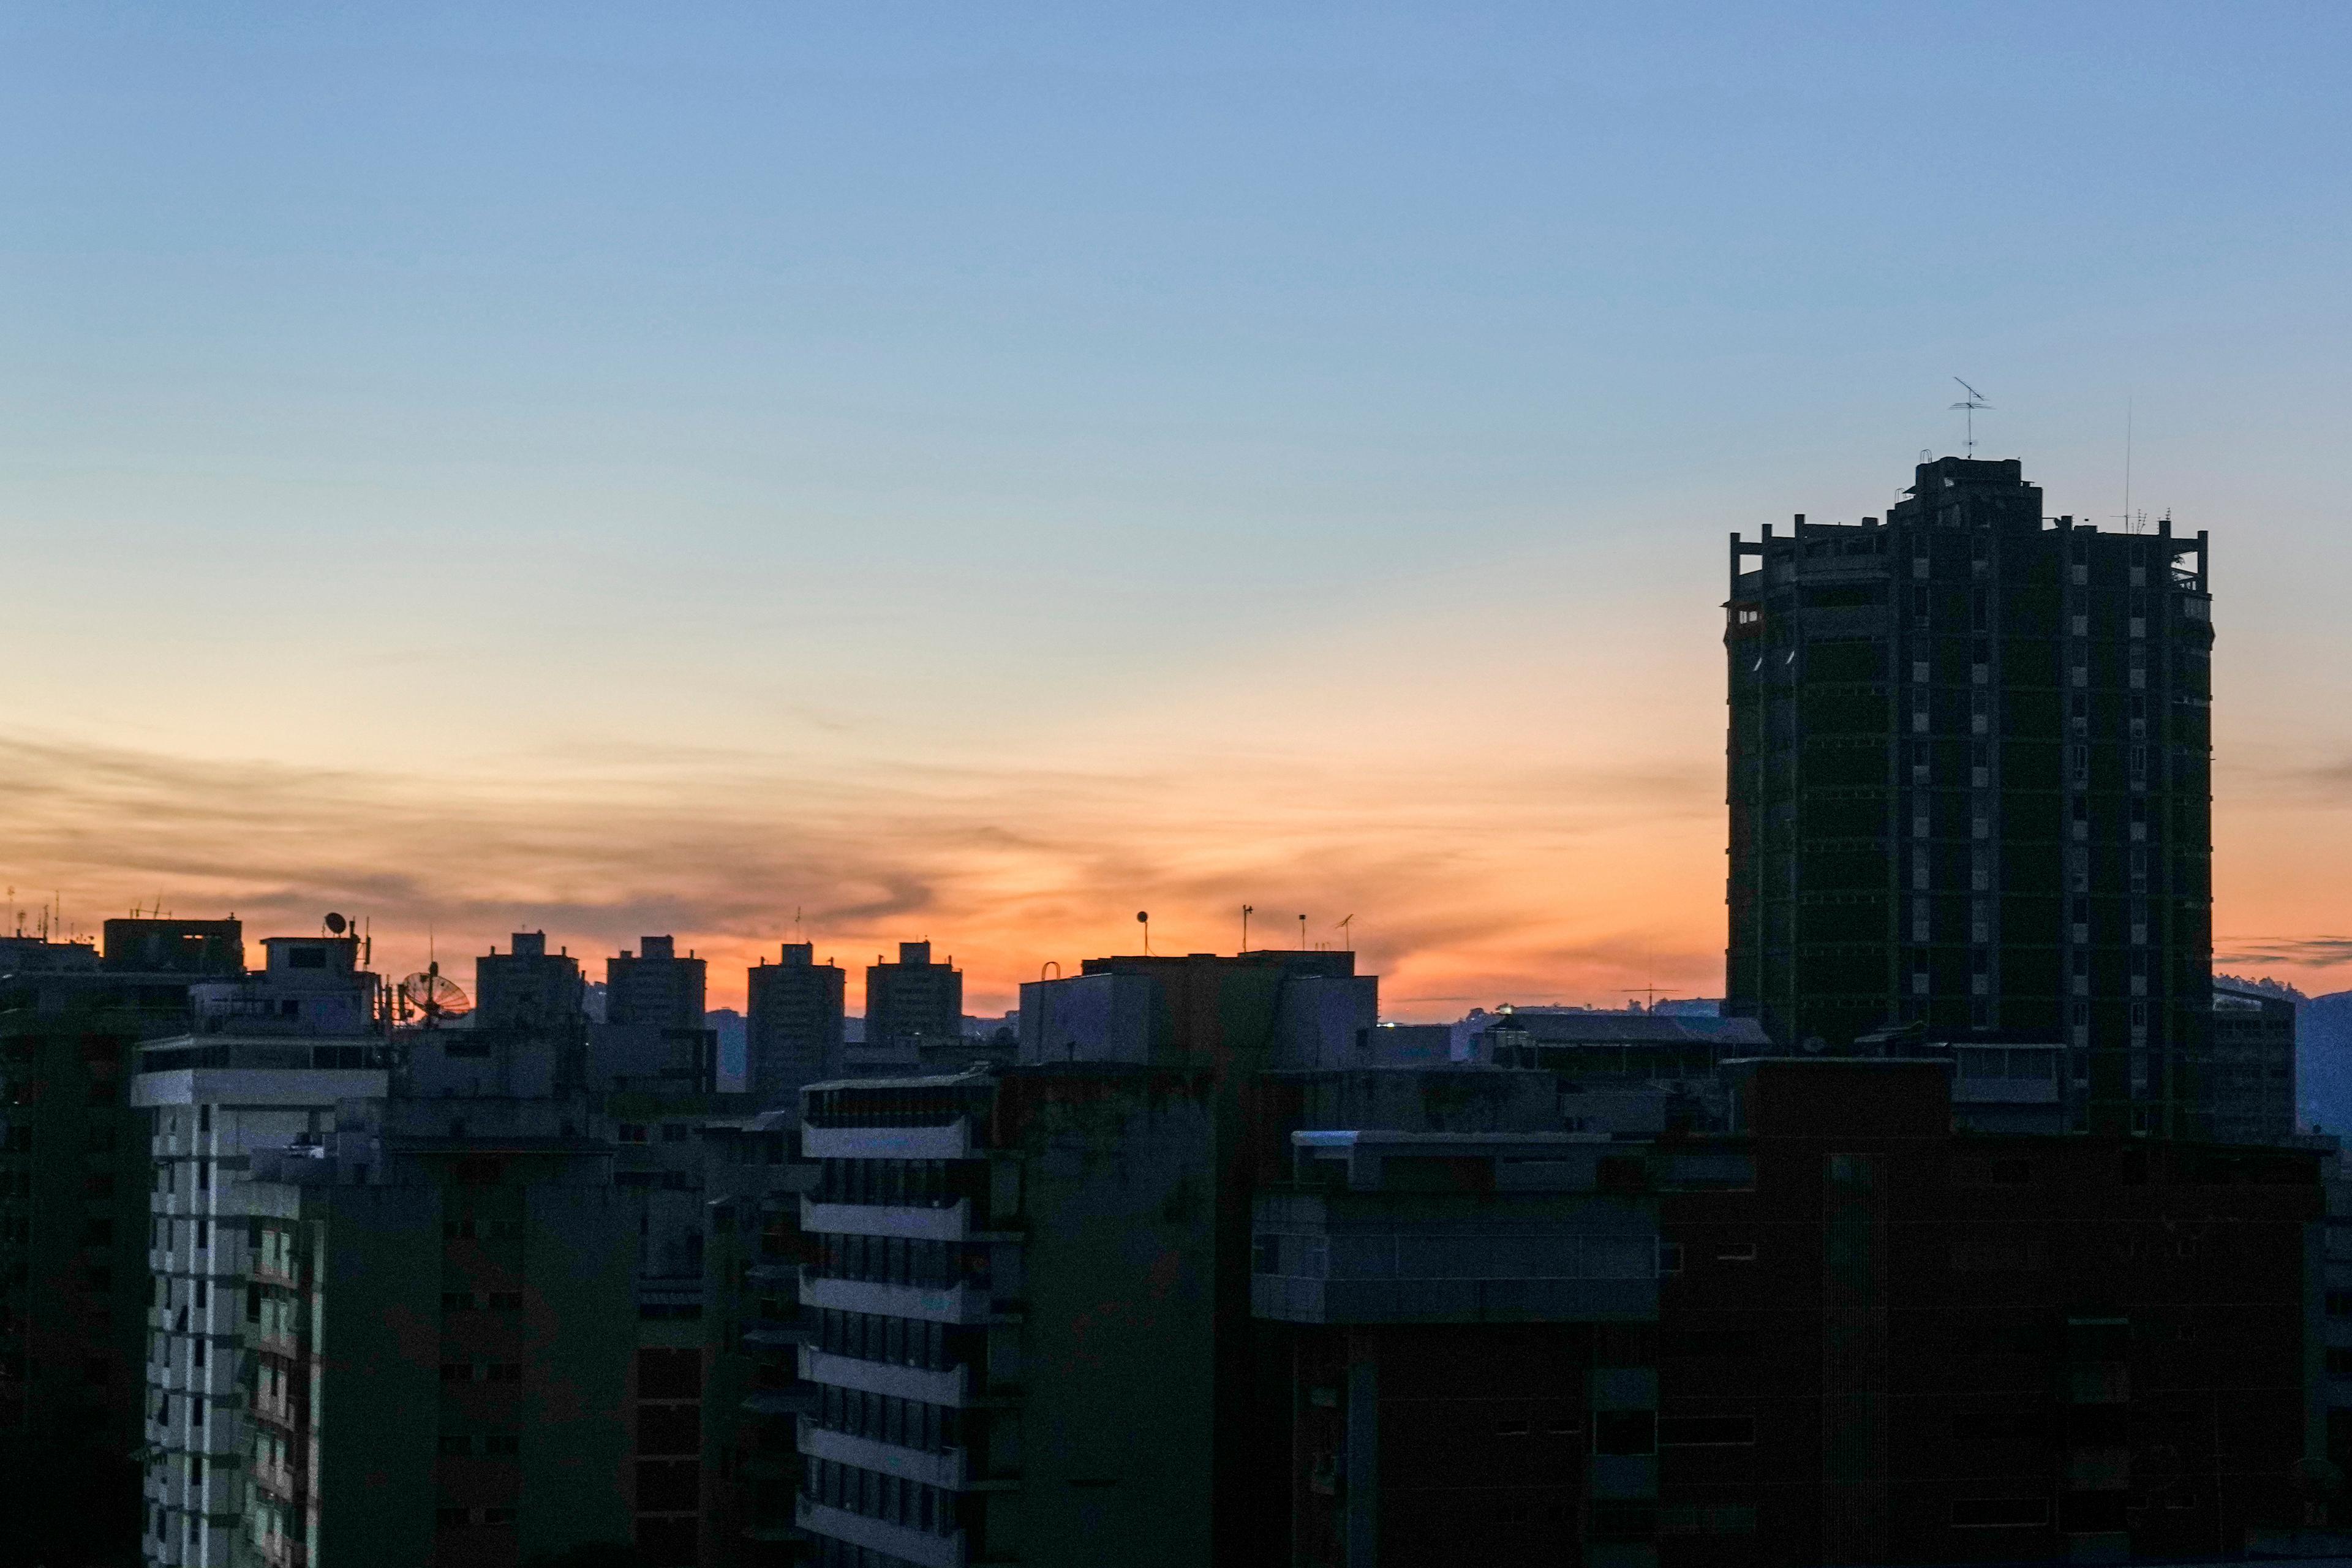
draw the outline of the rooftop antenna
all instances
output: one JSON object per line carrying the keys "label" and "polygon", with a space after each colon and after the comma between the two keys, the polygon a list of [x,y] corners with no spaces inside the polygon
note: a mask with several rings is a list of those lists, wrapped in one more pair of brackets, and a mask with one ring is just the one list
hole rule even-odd
{"label": "rooftop antenna", "polygon": [[1954,380],[1965,389],[1967,398],[1950,405],[1952,410],[1966,410],[1967,454],[1969,458],[1973,458],[1973,415],[1975,411],[1991,408],[1979,391],[1960,378],[1954,376]]}
{"label": "rooftop antenna", "polygon": [[2123,492],[2124,507],[2121,518],[2127,532],[2137,532],[2132,522],[2131,502],[2133,448],[2134,399],[2127,395],[2126,444]]}
{"label": "rooftop antenna", "polygon": [[1354,917],[1352,913],[1338,923],[1337,929],[1342,931],[1347,951],[1352,952],[1352,921]]}
{"label": "rooftop antenna", "polygon": [[1254,906],[1245,904],[1241,907],[1242,935],[1240,951],[1245,953],[1248,950],[1248,924],[1250,917],[1254,912]]}
{"label": "rooftop antenna", "polygon": [[1301,934],[1300,946],[1300,951],[1304,952],[1307,950],[1308,945],[1307,937],[1307,916],[1302,912],[1297,918],[1299,922]]}
{"label": "rooftop antenna", "polygon": [[1150,955],[1150,947],[1149,931],[1149,913],[1145,910],[1139,910],[1135,917],[1138,922],[1141,924],[1145,954]]}

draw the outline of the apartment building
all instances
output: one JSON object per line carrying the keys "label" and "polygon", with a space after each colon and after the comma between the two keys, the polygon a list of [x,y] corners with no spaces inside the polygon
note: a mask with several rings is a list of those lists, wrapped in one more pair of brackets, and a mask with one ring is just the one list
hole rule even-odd
{"label": "apartment building", "polygon": [[514,1564],[585,1545],[625,1543],[632,1528],[622,1484],[633,1438],[624,1384],[635,1342],[635,1205],[610,1182],[611,1142],[584,1133],[580,1108],[564,1100],[472,1098],[345,1102],[323,1140],[253,1149],[239,1184],[249,1239],[237,1341],[250,1366],[241,1547],[268,1568],[420,1563]]}
{"label": "apartment building", "polygon": [[1807,522],[1731,542],[1725,634],[1729,702],[1727,1012],[1759,1018],[1779,1048],[1844,1051],[1867,1032],[1914,1023],[1949,1038],[1972,1028],[2024,1033],[2065,1044],[2071,1121],[2092,1131],[2213,1135],[2210,1086],[2211,606],[2207,534],[2176,534],[2168,518],[2147,531],[2106,532],[2071,516],[2049,517],[2017,461],[1947,458],[1917,466],[1913,485],[1885,516],[1850,525]]}
{"label": "apartment building", "polygon": [[190,983],[243,972],[237,922],[132,919],[105,921],[102,948],[17,937],[0,942],[0,1469],[55,1505],[20,1519],[26,1552],[60,1559],[68,1551],[135,1549],[146,1326],[149,1157],[144,1117],[131,1107],[127,1087],[141,1039],[185,1030]]}
{"label": "apartment building", "polygon": [[359,938],[265,938],[265,968],[242,978],[202,981],[189,986],[190,1030],[141,1047],[131,1089],[132,1105],[151,1112],[153,1184],[149,1201],[147,1329],[142,1552],[150,1563],[228,1568],[240,1536],[244,1479],[239,1467],[248,1446],[236,1356],[243,1330],[243,1286],[250,1263],[249,1186],[237,1179],[255,1151],[322,1141],[340,1101],[381,1098],[387,1089],[391,1057],[377,976],[359,966]]}
{"label": "apartment building", "polygon": [[1254,1306],[1281,1350],[1263,1419],[1288,1436],[1291,1561],[1316,1565],[1579,1561],[1597,1567],[2220,1557],[2312,1519],[2328,1436],[2317,1399],[2319,1152],[2143,1139],[1958,1132],[1948,1060],[1778,1058],[1727,1065],[1734,1123],[1726,1133],[1652,1137],[1407,1131],[1328,1124],[1339,1103],[1311,1104],[1255,1200]]}

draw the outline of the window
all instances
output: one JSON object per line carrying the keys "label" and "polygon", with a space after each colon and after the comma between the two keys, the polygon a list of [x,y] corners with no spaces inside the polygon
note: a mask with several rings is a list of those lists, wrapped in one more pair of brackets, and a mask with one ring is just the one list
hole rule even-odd
{"label": "window", "polygon": [[2328,1290],[2326,1296],[2326,1312],[2332,1317],[2352,1317],[2352,1290]]}
{"label": "window", "polygon": [[1594,1453],[1606,1456],[1636,1456],[1654,1453],[1657,1446],[1657,1424],[1654,1411],[1597,1412],[1593,1416]]}
{"label": "window", "polygon": [[2047,1526],[2050,1516],[2049,1503],[2045,1498],[1957,1500],[1953,1502],[1951,1521],[1954,1528],[2024,1528]]}
{"label": "window", "polygon": [[496,1311],[516,1311],[521,1310],[522,1300],[521,1292],[491,1292],[488,1299],[488,1310]]}
{"label": "window", "polygon": [[444,1362],[440,1367],[440,1379],[445,1384],[462,1384],[474,1382],[474,1366],[472,1362]]}
{"label": "window", "polygon": [[2331,1347],[2326,1352],[2326,1373],[2331,1377],[2352,1377],[2352,1349]]}
{"label": "window", "polygon": [[1717,1261],[1737,1262],[1754,1262],[1758,1256],[1757,1244],[1750,1242],[1721,1244],[1717,1250]]}
{"label": "window", "polygon": [[448,1458],[470,1457],[473,1451],[473,1441],[470,1436],[462,1435],[443,1435],[438,1438],[437,1450],[440,1457]]}
{"label": "window", "polygon": [[481,1437],[481,1451],[485,1457],[500,1458],[513,1458],[519,1455],[519,1436],[511,1434],[491,1434]]}
{"label": "window", "polygon": [[1753,1417],[1740,1416],[1683,1416],[1660,1418],[1656,1423],[1656,1443],[1660,1447],[1702,1447],[1752,1446],[1755,1440]]}

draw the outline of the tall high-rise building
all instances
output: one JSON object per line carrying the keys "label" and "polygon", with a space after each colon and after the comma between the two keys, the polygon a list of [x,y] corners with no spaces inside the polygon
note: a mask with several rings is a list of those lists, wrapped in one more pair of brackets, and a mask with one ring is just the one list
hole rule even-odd
{"label": "tall high-rise building", "polygon": [[2145,531],[2105,532],[2069,517],[2048,518],[2017,461],[1945,458],[1917,466],[1915,484],[1887,515],[1851,525],[1797,522],[1790,533],[1731,539],[1727,614],[1729,856],[1727,1012],[1759,1018],[1780,1048],[1842,1050],[1881,1029],[2020,1036],[2066,1047],[2065,1094],[2073,1124],[2096,1131],[2209,1132],[2210,1091],[2202,1080],[2210,1022],[2210,604],[2206,534],[2175,536],[2168,520]]}
{"label": "tall high-rise building", "polygon": [[746,1031],[746,1069],[749,1090],[761,1107],[798,1109],[798,1090],[809,1081],[840,1075],[844,1050],[844,971],[835,963],[814,964],[813,943],[782,943],[780,963],[756,964],[748,971],[748,1022]]}
{"label": "tall high-rise building", "polygon": [[509,952],[491,952],[476,959],[475,1025],[573,1037],[584,1024],[583,988],[580,963],[564,952],[548,953],[544,931],[512,933]]}
{"label": "tall high-rise building", "polygon": [[627,1086],[691,1093],[709,1092],[716,1086],[717,1044],[705,1018],[707,963],[692,954],[677,956],[673,936],[644,936],[635,953],[625,951],[607,960],[603,1019],[588,1028],[584,1081],[604,1088]]}
{"label": "tall high-rise building", "polygon": [[154,1292],[148,1308],[143,1555],[148,1563],[226,1568],[240,1549],[245,1458],[249,1451],[238,1356],[249,1253],[250,1185],[237,1179],[256,1149],[323,1145],[341,1101],[383,1097],[391,1061],[377,975],[359,966],[361,939],[346,936],[266,939],[263,973],[189,985],[190,1032],[142,1047],[131,1084],[131,1104],[153,1111],[148,1260]]}
{"label": "tall high-rise building", "polygon": [[125,1085],[143,1037],[184,1029],[190,984],[240,973],[243,949],[237,921],[107,921],[104,950],[32,938],[0,940],[0,1471],[48,1507],[23,1510],[11,1542],[33,1560],[130,1550],[136,1540],[142,1384],[147,1336],[147,1194],[153,1178],[143,1115],[130,1105]]}
{"label": "tall high-rise building", "polygon": [[927,1047],[934,1050],[961,1042],[962,1025],[962,975],[950,962],[934,963],[929,942],[901,942],[896,963],[877,962],[867,968],[863,1047],[867,1057],[897,1052],[912,1063]]}
{"label": "tall high-rise building", "polygon": [[606,961],[605,1021],[611,1024],[700,1029],[705,1019],[706,962],[690,954],[681,958],[676,954],[674,936],[645,936],[635,955],[625,952]]}

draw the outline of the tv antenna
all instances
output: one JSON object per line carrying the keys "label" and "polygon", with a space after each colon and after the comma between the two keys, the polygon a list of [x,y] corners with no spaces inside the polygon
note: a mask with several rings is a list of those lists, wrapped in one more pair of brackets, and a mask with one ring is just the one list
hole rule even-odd
{"label": "tv antenna", "polygon": [[465,991],[454,982],[441,975],[436,961],[430,961],[426,971],[411,974],[400,983],[399,993],[402,1000],[424,1017],[428,1028],[443,1018],[459,1016],[470,1011],[472,1005]]}
{"label": "tv antenna", "polygon": [[1966,398],[1950,405],[1950,409],[1966,411],[1966,450],[1969,457],[1973,458],[1973,415],[1975,411],[1992,407],[1978,390],[1959,377],[1954,376],[1954,380],[1965,389]]}
{"label": "tv antenna", "polygon": [[1242,935],[1240,951],[1245,953],[1248,950],[1248,924],[1250,917],[1254,912],[1254,906],[1245,904],[1241,907],[1241,915]]}

